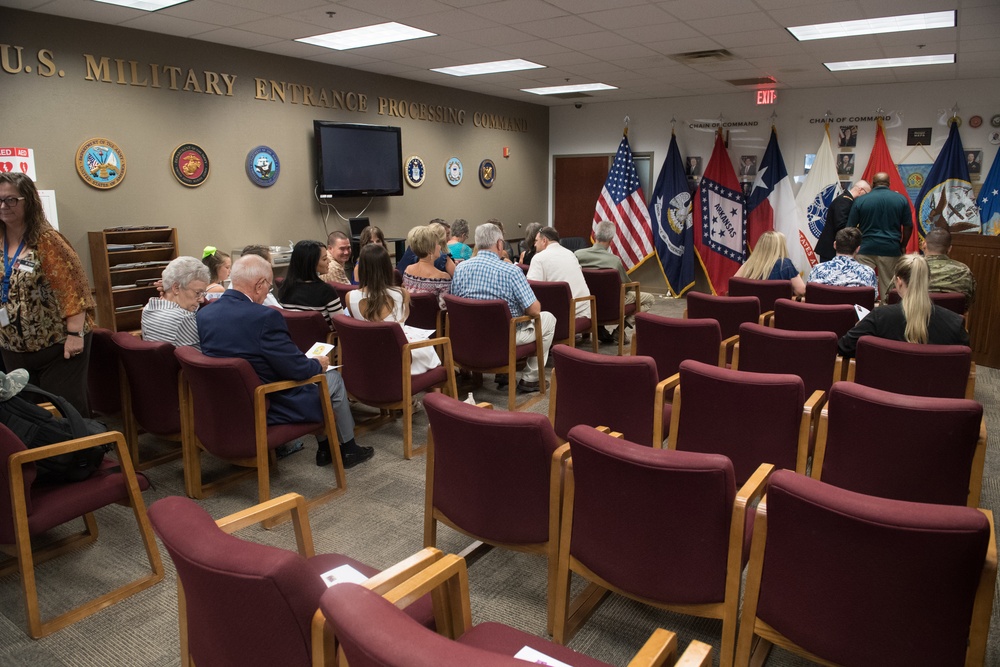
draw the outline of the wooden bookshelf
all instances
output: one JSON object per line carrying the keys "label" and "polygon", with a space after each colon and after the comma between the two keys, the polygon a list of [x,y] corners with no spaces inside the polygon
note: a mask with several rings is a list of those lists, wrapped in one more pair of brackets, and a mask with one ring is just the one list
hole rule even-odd
{"label": "wooden bookshelf", "polygon": [[142,308],[157,292],[155,286],[138,282],[159,279],[166,264],[177,256],[177,232],[175,228],[164,227],[160,228],[119,228],[88,233],[97,305],[97,321],[99,326],[115,331],[132,331],[140,329]]}

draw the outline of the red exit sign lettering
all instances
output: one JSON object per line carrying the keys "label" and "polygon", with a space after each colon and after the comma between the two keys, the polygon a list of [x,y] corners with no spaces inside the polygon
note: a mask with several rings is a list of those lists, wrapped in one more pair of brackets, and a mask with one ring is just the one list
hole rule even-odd
{"label": "red exit sign lettering", "polygon": [[757,90],[757,105],[765,105],[774,104],[776,101],[776,90],[771,89],[767,90]]}

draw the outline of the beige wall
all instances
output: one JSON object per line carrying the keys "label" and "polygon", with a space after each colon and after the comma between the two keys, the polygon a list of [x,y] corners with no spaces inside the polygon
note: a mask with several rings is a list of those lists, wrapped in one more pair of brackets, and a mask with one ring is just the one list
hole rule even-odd
{"label": "beige wall", "polygon": [[[318,119],[402,126],[403,158],[417,153],[427,165],[428,175],[420,189],[406,187],[403,197],[376,198],[364,213],[391,236],[405,236],[407,229],[435,217],[468,219],[472,227],[493,216],[506,222],[510,237],[518,233],[517,225],[547,218],[548,108],[303,60],[164,35],[5,9],[0,34],[6,68],[0,71],[0,145],[34,148],[39,188],[55,190],[60,226],[90,269],[85,232],[120,225],[176,225],[182,254],[198,254],[207,243],[227,250],[250,243],[281,244],[304,238],[325,239],[322,209],[313,198],[315,175],[312,121]],[[367,95],[366,113],[291,104],[257,99],[255,77]],[[127,159],[125,180],[116,188],[102,192],[85,184],[75,171],[75,154],[81,143],[96,136],[109,139],[120,145]],[[168,162],[175,147],[190,141],[206,150],[212,167],[208,180],[198,188],[183,187],[172,176]],[[378,115],[379,96],[465,110],[464,125]],[[263,143],[276,151],[282,166],[278,182],[270,188],[258,188],[246,176],[244,162],[250,149]],[[475,113],[495,114],[525,122],[525,133],[474,126]],[[205,89],[205,70],[219,75],[219,95],[183,90],[189,68]],[[109,58],[111,82],[89,81],[85,54]],[[466,176],[458,187],[449,186],[444,176],[444,164],[451,155],[461,158]],[[497,164],[497,180],[489,191],[478,183],[478,164],[488,157]],[[359,214],[369,199],[335,200],[345,218]],[[165,65],[180,68],[176,90],[170,90]],[[327,227],[346,230],[348,224],[331,211]],[[150,64],[159,65],[160,88],[151,87]],[[119,84],[115,59],[124,60],[125,84]],[[50,51],[54,69],[39,62],[38,52]],[[137,81],[148,85],[131,85],[130,61],[137,61]],[[230,97],[221,75],[236,76]],[[510,147],[511,158],[502,158],[502,147]],[[18,60],[15,45],[23,48],[18,73]]]}

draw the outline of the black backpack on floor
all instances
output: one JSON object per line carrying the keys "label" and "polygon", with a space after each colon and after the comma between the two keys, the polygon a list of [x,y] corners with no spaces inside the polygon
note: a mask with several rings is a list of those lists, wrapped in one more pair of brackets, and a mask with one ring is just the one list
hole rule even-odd
{"label": "black backpack on floor", "polygon": [[[96,420],[83,418],[76,408],[63,398],[28,383],[18,394],[5,401],[0,401],[0,422],[7,426],[28,448],[35,448],[108,431],[106,427]],[[100,467],[105,455],[110,449],[110,445],[98,445],[88,449],[64,454],[36,462],[39,480],[56,482],[71,482],[84,480]],[[64,417],[54,417],[51,412],[32,401],[43,402],[49,400]]]}

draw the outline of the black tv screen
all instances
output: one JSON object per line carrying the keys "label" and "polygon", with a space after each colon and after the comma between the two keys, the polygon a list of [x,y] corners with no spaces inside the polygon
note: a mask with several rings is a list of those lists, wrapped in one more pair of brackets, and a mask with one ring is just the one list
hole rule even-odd
{"label": "black tv screen", "polygon": [[386,196],[403,195],[401,132],[400,127],[342,123],[314,120],[314,127],[317,155],[318,174],[317,179],[319,195],[330,197]]}

